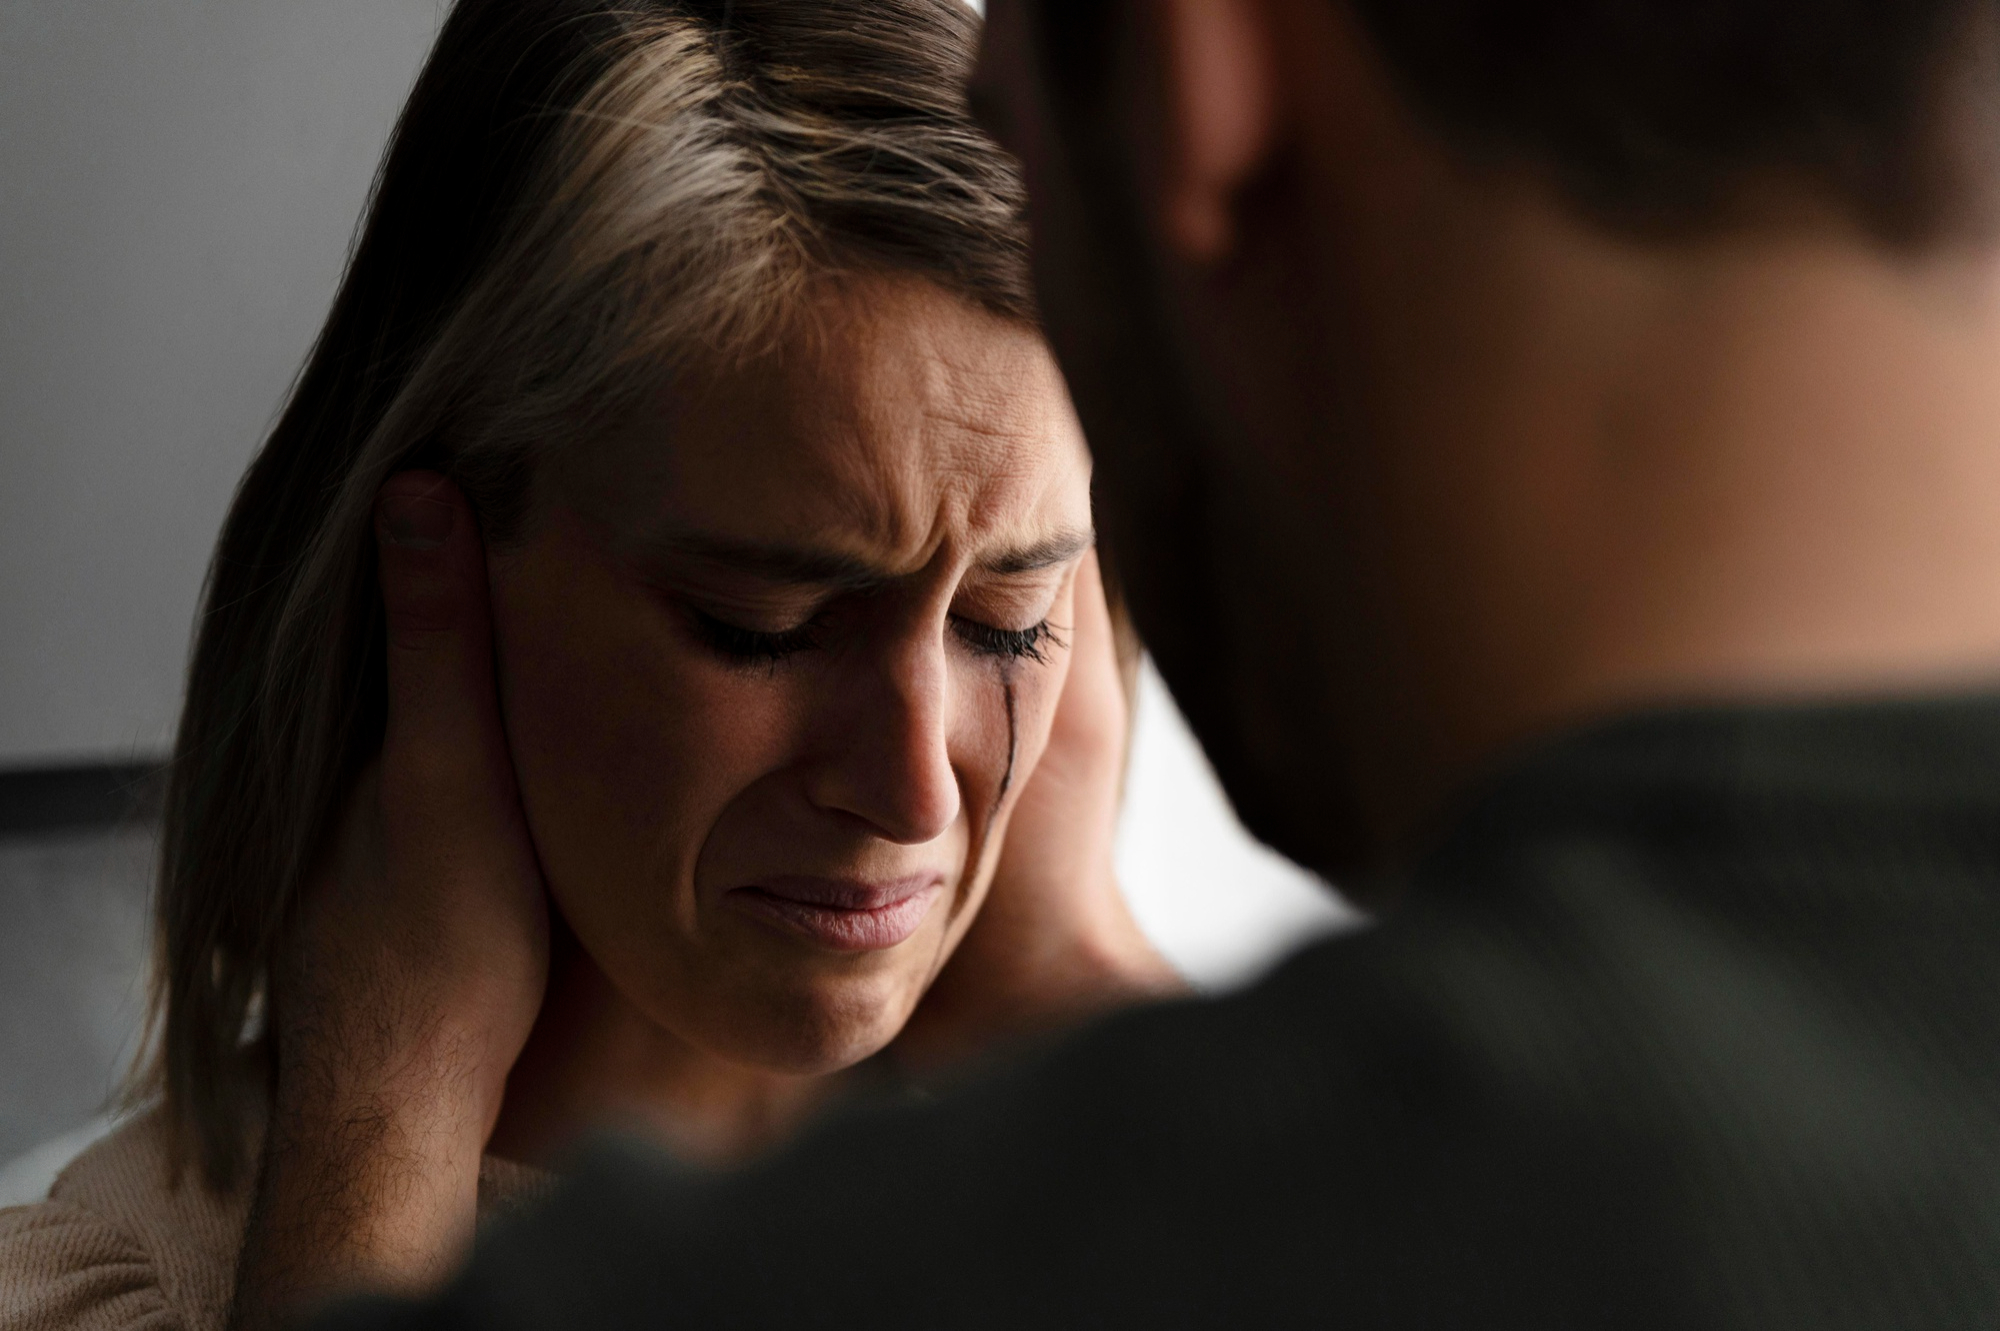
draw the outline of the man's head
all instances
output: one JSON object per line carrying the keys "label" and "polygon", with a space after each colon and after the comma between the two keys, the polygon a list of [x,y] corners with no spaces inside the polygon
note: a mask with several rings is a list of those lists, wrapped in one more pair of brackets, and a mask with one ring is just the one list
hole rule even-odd
{"label": "man's head", "polygon": [[2000,25],[1984,0],[1150,0],[991,0],[981,110],[1028,165],[1044,311],[1098,457],[1100,521],[1150,645],[1250,829],[1298,859],[1348,879],[1404,848],[1460,782],[1499,747],[1588,712],[1667,697],[1861,686],[1958,670],[1991,644],[1975,633],[1876,652],[1874,610],[1901,592],[1813,584],[1838,576],[1812,545],[1847,520],[1893,555],[1906,549],[1832,462],[1825,501],[1788,508],[1813,460],[1781,449],[1813,429],[1786,412],[1815,391],[1801,364],[1830,375],[1827,437],[1895,414],[1892,392],[1842,368],[1938,365],[1940,344],[1990,316],[1980,284],[2000,172]]}
{"label": "man's head", "polygon": [[1813,197],[1888,242],[1918,243],[1989,220],[2000,73],[1990,46],[1996,10],[1980,0],[1872,0],[1843,4],[1798,0],[1359,0],[1355,8],[1404,89],[1457,146],[1493,162],[1516,160],[1549,172],[1570,199],[1607,223],[1656,234],[1743,220],[1783,190]]}

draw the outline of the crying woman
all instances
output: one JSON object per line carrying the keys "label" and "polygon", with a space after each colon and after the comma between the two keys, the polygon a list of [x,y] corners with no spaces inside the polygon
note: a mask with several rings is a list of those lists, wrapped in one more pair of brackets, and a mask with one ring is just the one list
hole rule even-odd
{"label": "crying woman", "polygon": [[402,119],[348,276],[292,401],[239,491],[214,560],[172,779],[159,901],[158,1052],[148,1110],[69,1169],[49,1203],[0,1216],[0,1278],[10,1327],[252,1326],[350,1278],[423,1278],[486,1208],[533,1189],[580,1134],[607,1123],[645,1130],[692,1157],[727,1161],[762,1148],[853,1077],[878,1082],[1176,982],[1127,915],[1109,867],[1128,715],[1119,644],[1093,547],[1089,455],[1031,306],[1020,182],[963,106],[978,22],[960,0],[460,0]]}

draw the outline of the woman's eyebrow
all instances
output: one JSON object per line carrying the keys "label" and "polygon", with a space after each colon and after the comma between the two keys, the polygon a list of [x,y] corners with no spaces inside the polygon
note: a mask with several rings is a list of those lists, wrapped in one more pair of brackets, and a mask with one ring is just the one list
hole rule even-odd
{"label": "woman's eyebrow", "polygon": [[1072,528],[1026,546],[1008,550],[982,561],[980,566],[986,572],[1003,575],[1037,571],[1067,563],[1081,555],[1095,544],[1095,532]]}
{"label": "woman's eyebrow", "polygon": [[[841,591],[874,591],[896,579],[897,574],[841,552],[775,542],[750,541],[704,533],[679,533],[653,535],[645,543],[645,552],[654,557],[693,559],[776,583],[821,587]],[[982,571],[1003,576],[1047,569],[1072,561],[1095,544],[1094,531],[1071,529],[1029,544],[1005,550],[980,562]]]}

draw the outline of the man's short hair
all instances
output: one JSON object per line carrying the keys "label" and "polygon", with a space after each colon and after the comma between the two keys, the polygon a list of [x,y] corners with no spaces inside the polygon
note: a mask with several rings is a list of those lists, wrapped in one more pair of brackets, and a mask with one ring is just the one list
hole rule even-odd
{"label": "man's short hair", "polygon": [[[1544,170],[1589,216],[1623,230],[1674,234],[1739,221],[1774,203],[1805,200],[1851,219],[1879,239],[1907,246],[1992,227],[2000,168],[2000,0],[1324,0],[1353,6],[1413,102],[1455,146],[1481,160]],[[1094,101],[1116,16],[1137,0],[1041,0],[1050,67],[1061,96],[1073,103]]]}
{"label": "man's short hair", "polygon": [[2000,61],[1994,51],[1996,0],[1350,0],[1417,102],[1455,144],[1485,157],[1524,162],[1550,170],[1568,195],[1600,219],[1642,231],[1698,229],[1755,206],[1776,190],[1829,202],[1883,240],[1911,244],[1985,225],[2000,95]]}

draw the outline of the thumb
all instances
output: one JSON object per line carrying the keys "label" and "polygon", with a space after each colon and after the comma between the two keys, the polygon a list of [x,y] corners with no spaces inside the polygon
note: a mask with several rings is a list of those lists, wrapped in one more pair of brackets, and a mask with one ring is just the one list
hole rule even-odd
{"label": "thumb", "polygon": [[379,492],[376,515],[381,590],[387,618],[387,716],[382,775],[386,829],[394,841],[405,817],[430,830],[454,829],[468,842],[451,849],[462,854],[479,845],[503,845],[518,822],[518,802],[497,703],[485,554],[471,507],[451,480],[433,472],[405,472],[392,477]]}

